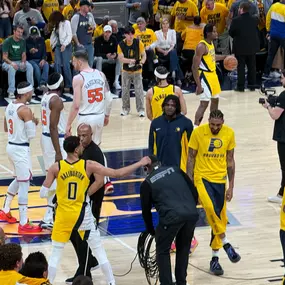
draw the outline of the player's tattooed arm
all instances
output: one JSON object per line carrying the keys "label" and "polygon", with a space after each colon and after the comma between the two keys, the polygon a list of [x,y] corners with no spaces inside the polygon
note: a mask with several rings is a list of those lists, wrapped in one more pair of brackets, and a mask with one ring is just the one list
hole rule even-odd
{"label": "player's tattooed arm", "polygon": [[234,181],[235,175],[235,166],[234,153],[234,149],[227,151],[227,171],[229,183],[229,187],[226,194],[227,201],[231,201],[231,200],[233,196]]}
{"label": "player's tattooed arm", "polygon": [[193,181],[194,177],[194,169],[196,156],[197,154],[197,150],[191,149],[193,148],[189,148],[189,151],[187,165],[187,173],[191,180]]}

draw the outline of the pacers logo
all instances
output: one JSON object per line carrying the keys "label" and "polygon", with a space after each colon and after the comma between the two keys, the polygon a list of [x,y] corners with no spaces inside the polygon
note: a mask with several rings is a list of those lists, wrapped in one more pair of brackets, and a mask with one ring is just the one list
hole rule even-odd
{"label": "pacers logo", "polygon": [[221,148],[223,144],[221,139],[215,138],[211,138],[210,144],[208,150],[209,152],[213,152],[215,148],[216,149],[217,149]]}

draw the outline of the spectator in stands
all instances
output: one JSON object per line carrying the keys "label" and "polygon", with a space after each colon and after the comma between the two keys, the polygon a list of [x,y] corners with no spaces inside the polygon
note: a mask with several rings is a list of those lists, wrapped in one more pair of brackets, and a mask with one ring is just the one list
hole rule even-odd
{"label": "spectator in stands", "polygon": [[61,0],[35,0],[36,2],[37,7],[39,8],[42,13],[43,16],[46,23],[48,22],[49,18],[53,11],[62,11],[63,9],[63,1]]}
{"label": "spectator in stands", "polygon": [[191,0],[178,0],[175,4],[172,10],[171,15],[172,17],[171,22],[171,26],[175,25],[174,26],[175,31],[179,33],[182,33],[186,27],[194,23],[193,22],[194,17],[199,15],[198,8]]}
{"label": "spectator in stands", "polygon": [[225,5],[219,3],[215,3],[214,0],[205,0],[205,5],[200,12],[201,19],[203,23],[207,24],[210,23],[216,26],[218,34],[218,39],[214,42],[215,46],[215,50],[217,53],[224,54],[229,54],[230,52],[230,42],[229,35],[227,29],[227,19],[229,14],[229,10],[225,7]]}
{"label": "spectator in stands", "polygon": [[135,24],[138,18],[144,16],[146,20],[147,19],[152,19],[153,17],[153,1],[151,0],[126,0],[126,8],[128,8],[130,12],[129,15],[129,24],[131,25]]}
{"label": "spectator in stands", "polygon": [[158,7],[157,11],[155,15],[155,22],[159,23],[158,27],[160,27],[162,19],[168,19],[168,20],[170,24],[171,18],[171,14],[174,6],[176,2],[176,0],[158,0]]}
{"label": "spectator in stands", "polygon": [[[72,55],[72,43],[71,45],[72,37],[72,31],[70,21],[66,20],[62,14],[58,11],[54,11],[51,15],[49,19],[49,26],[52,31],[50,40],[50,44],[52,48],[55,52],[55,71],[61,74],[62,68],[64,74],[65,92],[70,92],[70,88],[72,87],[72,76],[71,71],[70,62]],[[93,59],[93,54],[92,57]]]}
{"label": "spectator in stands", "polygon": [[[96,38],[102,35],[104,31],[103,32],[103,28],[107,25],[108,25],[109,19],[110,21],[109,15],[105,15],[103,18],[102,24],[96,26],[95,32],[94,33],[94,37]],[[96,9],[94,13],[95,15],[96,13]],[[94,17],[96,16],[94,15],[93,15]]]}
{"label": "spectator in stands", "polygon": [[93,283],[90,277],[81,275],[81,276],[76,277],[72,283],[72,285],[93,285]]}
{"label": "spectator in stands", "polygon": [[274,3],[270,8],[266,17],[266,28],[268,33],[270,37],[268,55],[262,78],[266,80],[270,78],[269,74],[271,69],[274,58],[280,46],[285,50],[285,24],[284,20],[285,14],[285,0],[280,0],[280,2]]}
{"label": "spectator in stands", "polygon": [[84,49],[87,51],[89,60],[88,62],[90,67],[93,68],[94,56],[94,48],[92,44],[92,38],[93,32],[96,27],[96,24],[93,15],[89,11],[90,6],[91,8],[91,3],[87,0],[81,0],[80,4],[80,8],[79,12],[74,15],[71,20],[72,33],[75,44],[75,50]]}
{"label": "spectator in stands", "polygon": [[6,236],[4,231],[0,226],[0,246],[5,244]]}
{"label": "spectator in stands", "polygon": [[182,54],[185,59],[187,59],[187,67],[188,65],[187,71],[191,71],[192,64],[194,55],[195,54],[195,50],[198,44],[203,38],[203,31],[205,24],[201,24],[201,17],[199,16],[195,16],[194,19],[194,24],[186,28],[183,32],[181,36],[184,43],[183,47]]}
{"label": "spectator in stands", "polygon": [[24,29],[23,38],[26,39],[29,35],[29,28],[32,26],[36,26],[41,29],[43,29],[45,25],[45,22],[41,14],[38,10],[31,8],[30,7],[30,1],[28,0],[22,0],[21,3],[21,10],[19,11],[14,15],[13,26],[21,25]]}
{"label": "spectator in stands", "polygon": [[244,92],[245,84],[245,64],[248,70],[247,75],[248,83],[248,87],[251,91],[255,91],[256,79],[256,54],[259,50],[258,23],[258,18],[249,14],[250,6],[249,2],[241,2],[239,10],[240,16],[234,18],[231,24],[229,32],[230,35],[233,39],[233,51],[238,61],[238,65],[237,70],[238,74],[238,78],[236,91],[240,92]]}
{"label": "spectator in stands", "polygon": [[146,55],[143,43],[134,37],[135,32],[133,27],[125,27],[125,40],[119,43],[118,48],[118,57],[123,67],[121,77],[122,75],[122,108],[121,115],[124,116],[128,115],[130,111],[130,86],[132,81],[135,89],[136,103],[136,108],[140,118],[145,116],[144,107],[144,96],[142,80],[142,67],[146,60]]}
{"label": "spectator in stands", "polygon": [[48,263],[45,256],[42,252],[36,252],[29,254],[29,255],[25,260],[24,264],[20,272],[24,276],[18,283],[18,285],[48,285],[52,285],[51,284],[47,278],[48,278]]}
{"label": "spectator in stands", "polygon": [[138,29],[135,30],[135,38],[139,39],[144,45],[146,53],[146,60],[147,76],[150,84],[154,79],[154,74],[153,76],[154,68],[154,64],[158,62],[158,61],[155,54],[154,49],[156,45],[156,39],[157,41],[156,35],[152,29],[146,28],[146,21],[143,17],[139,17],[136,22],[137,22]]}
{"label": "spectator in stands", "polygon": [[62,13],[65,18],[66,19],[70,21],[73,16],[77,11],[78,9],[79,11],[79,0],[70,0],[68,5],[65,6],[62,12]]}
{"label": "spectator in stands", "polygon": [[23,265],[22,250],[20,245],[12,243],[8,243],[10,244],[5,244],[0,246],[0,284],[10,285],[14,285],[22,279],[23,277],[19,272]]}
{"label": "spectator in stands", "polygon": [[33,68],[31,64],[26,60],[26,45],[25,40],[22,39],[23,31],[23,26],[15,25],[13,31],[13,36],[6,39],[3,43],[2,49],[3,53],[3,60],[4,62],[2,68],[8,72],[8,95],[11,100],[15,98],[14,91],[15,93],[15,80],[16,72],[18,71],[22,72],[26,72],[27,81],[33,86],[34,85],[33,74]]}
{"label": "spectator in stands", "polygon": [[[242,2],[247,2],[251,5],[250,6],[249,14],[253,16],[258,16],[259,14],[258,8],[255,1],[245,0],[239,0],[232,2],[231,6],[228,6],[229,10],[230,9],[229,19],[231,22],[231,20],[239,15],[239,7]],[[228,24],[229,26],[229,23]]]}
{"label": "spectator in stands", "polygon": [[156,38],[157,38],[156,47],[157,54],[160,64],[162,60],[163,61],[168,61],[169,63],[169,69],[171,76],[172,74],[173,81],[177,80],[176,83],[180,88],[182,85],[183,74],[180,68],[179,61],[176,48],[176,32],[172,29],[169,28],[169,22],[168,18],[163,18],[161,24],[161,30],[155,32]]}
{"label": "spectator in stands", "polygon": [[95,54],[96,68],[100,71],[102,71],[102,67],[103,63],[105,63],[113,65],[115,64],[115,80],[113,85],[117,90],[121,89],[119,82],[120,70],[121,72],[120,62],[117,55],[117,49],[118,45],[116,37],[112,35],[112,30],[111,26],[107,25],[105,25],[103,29],[104,33],[100,36],[96,38],[94,44]]}
{"label": "spectator in stands", "polygon": [[48,78],[49,70],[49,65],[46,61],[46,50],[44,38],[41,35],[39,30],[36,26],[32,26],[30,29],[30,36],[27,38],[26,43],[26,47],[27,59],[29,63],[33,66],[34,74],[34,76],[38,85],[39,89],[41,89],[44,91]]}
{"label": "spectator in stands", "polygon": [[124,35],[122,31],[118,28],[118,24],[116,20],[111,20],[107,23],[112,27],[112,35],[116,37],[118,43],[122,41],[124,39]]}
{"label": "spectator in stands", "polygon": [[0,38],[4,39],[5,38],[6,38],[12,34],[12,29],[10,17],[13,13],[13,9],[12,2],[11,0],[0,0]]}

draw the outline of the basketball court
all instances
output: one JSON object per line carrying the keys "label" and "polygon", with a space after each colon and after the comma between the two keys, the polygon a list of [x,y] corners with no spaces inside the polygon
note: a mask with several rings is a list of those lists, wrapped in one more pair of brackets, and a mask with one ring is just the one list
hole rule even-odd
{"label": "basketball court", "polygon": [[[258,104],[259,92],[236,93],[232,91],[223,91],[220,101],[220,108],[225,116],[225,123],[234,129],[237,145],[235,153],[236,165],[236,175],[233,201],[228,204],[229,225],[227,230],[229,240],[240,254],[242,258],[238,264],[231,264],[224,251],[220,251],[220,262],[225,272],[224,277],[217,277],[209,274],[209,264],[212,253],[209,246],[210,238],[210,229],[206,222],[203,209],[199,208],[200,218],[195,234],[199,242],[199,246],[191,257],[187,280],[189,285],[203,285],[210,284],[215,285],[242,284],[247,285],[280,284],[284,270],[282,262],[282,251],[279,239],[280,209],[279,205],[267,203],[267,196],[276,194],[280,186],[281,175],[276,148],[276,142],[272,141],[273,121],[269,116],[267,111]],[[136,246],[139,233],[145,229],[141,215],[139,192],[140,183],[144,177],[144,173],[141,169],[129,177],[114,181],[115,191],[111,196],[105,196],[100,226],[103,237],[103,241],[118,285],[147,284],[143,269],[139,265],[138,258],[134,261],[131,272],[123,277],[129,270],[136,253]],[[113,106],[109,125],[104,128],[101,148],[106,152],[109,166],[116,168],[125,166],[138,160],[147,153],[148,136],[150,121],[146,118],[139,118],[135,110],[135,100],[131,98],[132,113],[125,117],[120,117],[121,105],[121,99],[113,99]],[[44,213],[46,201],[39,198],[39,190],[45,174],[42,167],[42,155],[40,145],[41,125],[37,129],[37,135],[31,144],[32,161],[35,178],[32,182],[29,195],[29,216],[32,221],[40,221]],[[42,251],[48,259],[51,250],[50,235],[48,231],[36,236],[18,236],[17,231],[17,225],[8,225],[1,223],[11,242],[22,243],[24,258],[32,251]],[[0,173],[0,205],[3,204],[5,194],[12,177],[13,172],[6,153],[7,136],[1,126]],[[55,285],[63,285],[65,280],[73,275],[77,266],[77,260],[72,246],[69,242],[64,251],[64,255],[58,270]],[[187,117],[193,120],[200,99],[193,94],[185,94],[188,111]],[[100,269],[93,272],[93,284],[106,284]],[[40,105],[34,102],[30,105],[36,117],[40,118]],[[18,218],[18,206],[16,198],[12,205],[13,215]],[[4,107],[0,107],[0,123],[3,127]],[[71,103],[66,100],[64,110],[68,113]],[[203,121],[207,122],[208,110]],[[157,216],[155,212],[154,217],[157,221]],[[283,89],[279,87],[277,93]],[[173,262],[176,255],[172,255]]]}

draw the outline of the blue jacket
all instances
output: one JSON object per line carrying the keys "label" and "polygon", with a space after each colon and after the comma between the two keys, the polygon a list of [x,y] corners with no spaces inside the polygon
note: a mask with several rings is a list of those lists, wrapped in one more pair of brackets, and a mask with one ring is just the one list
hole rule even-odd
{"label": "blue jacket", "polygon": [[274,37],[284,39],[285,37],[285,4],[280,2],[279,2],[272,5],[269,10],[266,17],[266,27],[267,31],[269,31],[271,37]]}

